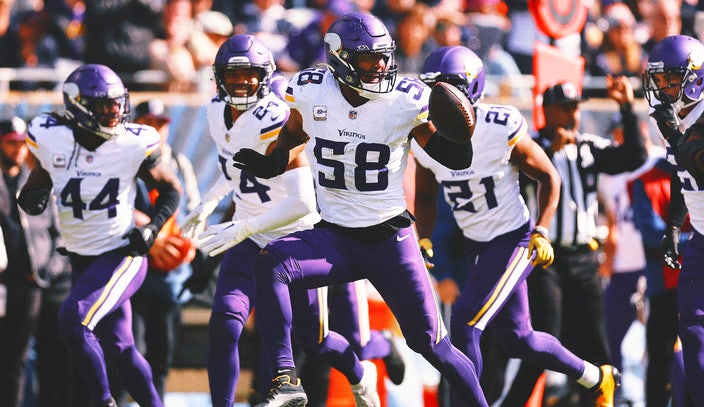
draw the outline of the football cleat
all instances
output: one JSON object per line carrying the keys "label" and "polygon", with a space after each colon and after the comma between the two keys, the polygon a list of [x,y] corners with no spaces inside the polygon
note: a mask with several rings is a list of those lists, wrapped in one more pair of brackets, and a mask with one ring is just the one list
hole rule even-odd
{"label": "football cleat", "polygon": [[370,361],[366,360],[361,362],[364,368],[364,373],[360,383],[351,385],[355,401],[355,407],[380,407],[381,405],[379,396],[377,390],[377,369],[375,364]]}
{"label": "football cleat", "polygon": [[305,407],[307,403],[307,397],[299,379],[296,379],[296,384],[292,384],[290,376],[286,375],[281,375],[276,377],[272,380],[272,384],[263,401],[254,407]]}
{"label": "football cleat", "polygon": [[403,382],[405,373],[405,362],[398,348],[396,347],[394,339],[391,332],[385,329],[382,333],[389,342],[390,344],[390,353],[382,359],[386,368],[388,377],[393,384],[399,385]]}
{"label": "football cleat", "polygon": [[608,365],[602,365],[600,368],[600,382],[593,389],[595,397],[595,407],[614,407],[614,395],[617,387],[619,387],[621,383],[621,374],[614,366]]}
{"label": "football cleat", "polygon": [[111,397],[108,401],[106,401],[101,405],[104,407],[117,407],[117,404],[115,400]]}

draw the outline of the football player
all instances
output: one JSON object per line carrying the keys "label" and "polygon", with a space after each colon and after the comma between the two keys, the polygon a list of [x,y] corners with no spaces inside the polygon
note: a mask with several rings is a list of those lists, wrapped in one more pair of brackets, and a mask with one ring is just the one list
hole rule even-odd
{"label": "football player", "polygon": [[[234,167],[232,159],[233,153],[243,148],[249,148],[264,154],[275,146],[279,132],[289,116],[290,109],[271,87],[275,66],[270,50],[253,35],[239,34],[228,39],[220,48],[213,65],[218,94],[208,105],[207,114],[210,133],[217,147],[222,174],[200,204],[185,220],[183,230],[188,235],[196,234],[222,198],[231,191],[236,208],[232,221],[211,226],[197,235],[201,250],[213,256],[224,252],[209,325],[208,373],[213,406],[228,407],[234,403],[235,391],[240,370],[238,344],[243,329],[253,305],[254,285],[254,262],[257,254],[270,241],[295,231],[311,228],[320,218],[316,210],[314,186],[307,157],[304,153],[296,157],[281,175],[267,179],[257,178],[251,172]],[[359,406],[379,406],[376,384],[376,368],[372,362],[361,362],[352,348],[339,346],[339,335],[327,329],[327,290],[292,289],[298,341],[307,354],[321,354],[350,380]],[[378,344],[382,346],[388,341],[376,334]],[[266,386],[272,376],[266,376]]]}
{"label": "football player", "polygon": [[[135,347],[132,332],[130,298],[143,282],[147,268],[147,254],[159,229],[178,207],[182,187],[169,167],[160,162],[159,133],[152,127],[125,122],[130,109],[128,92],[117,74],[104,65],[88,64],[80,67],[71,73],[63,84],[64,112],[39,115],[31,121],[27,140],[30,150],[37,158],[37,164],[19,195],[18,203],[29,215],[43,212],[53,190],[59,210],[60,228],[72,266],[72,291],[59,310],[59,332],[89,384],[96,405],[116,406],[111,396],[106,371],[106,357],[119,369],[129,393],[141,406],[163,406],[152,381],[152,375],[149,365]],[[151,222],[135,228],[134,211],[137,176],[159,192]]]}
{"label": "football player", "polygon": [[[479,338],[487,327],[494,331],[494,337],[509,356],[523,359],[547,369],[564,373],[585,387],[595,389],[598,407],[613,406],[614,391],[619,382],[619,373],[611,366],[596,366],[579,358],[562,346],[558,339],[546,333],[533,331],[530,321],[526,278],[536,266],[549,266],[555,257],[547,232],[559,199],[560,177],[546,154],[527,132],[528,124],[518,109],[512,106],[481,103],[485,84],[485,74],[482,61],[474,52],[463,46],[446,46],[435,50],[426,58],[420,77],[430,87],[441,81],[451,84],[461,90],[473,104],[477,120],[471,141],[474,149],[483,153],[475,156],[472,165],[464,170],[454,171],[437,162],[413,141],[412,149],[418,164],[416,178],[416,196],[417,226],[420,239],[430,238],[434,222],[433,218],[439,186],[464,236],[463,245],[468,264],[466,283],[453,307],[451,321],[452,343],[467,354],[481,373],[482,363]],[[519,170],[538,182],[538,214],[534,224],[530,218],[529,211],[520,194]],[[453,405],[463,405],[454,398]]]}
{"label": "football player", "polygon": [[[673,176],[669,219],[663,244],[666,263],[671,267],[678,267],[678,244],[681,227],[688,208],[692,229],[692,236],[683,253],[677,293],[677,306],[679,314],[679,324],[678,331],[682,344],[686,377],[695,405],[704,405],[704,352],[704,275],[701,270],[704,259],[704,209],[704,167],[702,158],[704,131],[702,124],[704,89],[704,45],[697,39],[682,35],[675,35],[663,39],[655,45],[649,54],[647,66],[643,76],[645,95],[651,107],[651,114],[667,144],[668,160],[676,166],[677,171]],[[677,204],[682,195],[687,209]]]}
{"label": "football player", "polygon": [[266,155],[251,149],[241,149],[233,156],[237,166],[263,179],[278,176],[305,149],[310,158],[316,184],[317,202],[322,219],[315,228],[297,232],[269,243],[257,258],[255,277],[258,328],[275,376],[265,402],[257,406],[304,406],[306,398],[295,371],[290,338],[292,319],[290,287],[311,288],[368,278],[394,313],[409,347],[421,354],[450,380],[467,405],[487,407],[473,363],[451,344],[439,316],[438,308],[413,228],[414,217],[406,208],[403,179],[412,137],[437,160],[457,169],[469,167],[472,152],[470,143],[454,144],[437,133],[427,118],[430,89],[416,78],[398,77],[394,57],[395,43],[384,24],[369,13],[351,13],[339,18],[331,25],[324,38],[328,69],[306,69],[293,75],[286,92],[286,100],[291,107],[291,115],[279,135],[277,147]]}

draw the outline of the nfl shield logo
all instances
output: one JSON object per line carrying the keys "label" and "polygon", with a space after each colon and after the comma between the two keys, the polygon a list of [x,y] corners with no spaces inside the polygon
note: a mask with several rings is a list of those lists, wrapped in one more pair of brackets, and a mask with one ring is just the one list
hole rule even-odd
{"label": "nfl shield logo", "polygon": [[94,159],[93,155],[87,155],[86,158],[86,162],[88,163],[92,163]]}
{"label": "nfl shield logo", "polygon": [[348,115],[349,119],[353,120],[357,118],[357,111],[355,110],[351,110]]}

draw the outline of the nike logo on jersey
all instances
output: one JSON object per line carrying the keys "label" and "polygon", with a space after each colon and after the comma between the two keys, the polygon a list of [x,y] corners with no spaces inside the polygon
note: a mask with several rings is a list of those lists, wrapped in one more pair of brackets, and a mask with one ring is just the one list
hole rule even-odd
{"label": "nike logo on jersey", "polygon": [[396,238],[397,242],[401,242],[408,238],[411,235],[407,235],[403,236],[397,235]]}

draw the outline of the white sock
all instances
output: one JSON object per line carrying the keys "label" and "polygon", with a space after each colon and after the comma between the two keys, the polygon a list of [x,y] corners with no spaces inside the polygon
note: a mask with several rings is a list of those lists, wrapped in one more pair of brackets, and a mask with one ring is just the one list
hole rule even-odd
{"label": "white sock", "polygon": [[599,367],[585,361],[584,364],[584,370],[582,376],[576,381],[581,385],[587,388],[592,388],[599,384],[601,377],[601,371]]}

